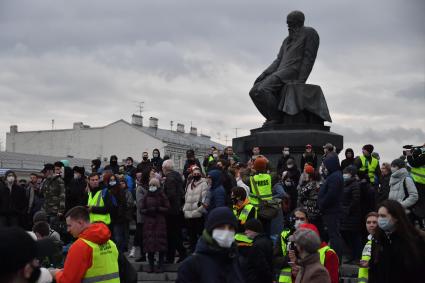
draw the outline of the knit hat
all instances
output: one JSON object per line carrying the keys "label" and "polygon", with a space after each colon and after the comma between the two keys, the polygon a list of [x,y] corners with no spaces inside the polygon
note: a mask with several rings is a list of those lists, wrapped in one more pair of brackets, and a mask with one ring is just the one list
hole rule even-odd
{"label": "knit hat", "polygon": [[227,207],[218,207],[214,209],[208,214],[208,217],[205,226],[206,230],[210,233],[211,233],[213,229],[219,226],[226,224],[230,225],[236,229],[237,227],[237,220],[232,211],[232,210]]}
{"label": "knit hat", "polygon": [[391,162],[391,167],[396,167],[400,169],[401,168],[405,168],[405,166],[406,166],[404,161],[400,159],[396,159]]}
{"label": "knit hat", "polygon": [[307,223],[303,223],[305,224],[301,224],[298,229],[308,229],[314,231],[320,239],[320,234],[318,228],[313,224]]}
{"label": "knit hat", "polygon": [[23,268],[27,264],[36,258],[43,258],[52,255],[55,250],[55,245],[51,239],[34,240],[29,233],[20,228],[15,227],[11,228],[0,228],[0,248],[2,255],[0,258],[0,276],[8,274],[12,274]]}
{"label": "knit hat", "polygon": [[364,145],[362,149],[365,150],[371,154],[373,152],[374,148],[374,146],[370,144],[365,144],[367,145]]}
{"label": "knit hat", "polygon": [[344,167],[343,173],[348,173],[352,176],[355,176],[357,173],[357,168],[355,166],[351,165],[349,167],[348,165],[345,169]]}
{"label": "knit hat", "polygon": [[65,160],[60,160],[60,163],[61,161],[64,166],[65,167],[70,167],[70,164],[68,160],[64,159]]}
{"label": "knit hat", "polygon": [[250,219],[245,223],[245,230],[248,230],[253,231],[258,233],[262,233],[264,232],[262,224],[260,221],[254,218]]}
{"label": "knit hat", "polygon": [[261,171],[265,171],[267,168],[267,164],[268,162],[266,158],[262,157],[257,157],[254,162],[254,166],[253,164],[254,169],[258,172]]}
{"label": "knit hat", "polygon": [[310,254],[317,252],[321,244],[321,242],[319,236],[313,230],[307,229],[299,229],[295,231],[293,235],[289,237],[289,241],[295,242],[296,244]]}
{"label": "knit hat", "polygon": [[306,150],[308,148],[312,148],[312,145],[311,144],[307,144],[306,146]]}
{"label": "knit hat", "polygon": [[78,173],[82,175],[84,175],[85,171],[84,167],[82,167],[74,166],[73,169],[73,171]]}
{"label": "knit hat", "polygon": [[33,223],[39,222],[42,221],[46,222],[48,221],[46,212],[39,210],[41,211],[36,212],[33,217]]}
{"label": "knit hat", "polygon": [[304,172],[311,175],[312,173],[313,175],[315,170],[313,166],[307,164],[307,165],[304,166]]}

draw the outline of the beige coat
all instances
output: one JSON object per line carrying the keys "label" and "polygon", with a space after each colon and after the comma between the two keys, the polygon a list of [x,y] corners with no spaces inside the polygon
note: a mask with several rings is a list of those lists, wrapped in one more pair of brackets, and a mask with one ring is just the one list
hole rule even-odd
{"label": "beige coat", "polygon": [[202,217],[203,213],[205,210],[203,206],[198,206],[199,202],[203,203],[208,193],[209,186],[206,181],[207,180],[203,178],[197,182],[192,181],[187,185],[186,190],[185,199],[185,203],[183,207],[183,210],[185,218],[198,218]]}
{"label": "beige coat", "polygon": [[301,267],[298,273],[296,278],[295,283],[331,283],[330,278],[328,272],[324,266],[320,262],[319,253],[315,253],[310,255],[305,258],[300,260],[298,263]]}

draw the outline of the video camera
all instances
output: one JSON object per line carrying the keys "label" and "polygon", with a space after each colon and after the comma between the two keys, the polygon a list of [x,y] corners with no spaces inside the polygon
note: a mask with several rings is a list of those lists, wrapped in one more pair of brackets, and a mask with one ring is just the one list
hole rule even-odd
{"label": "video camera", "polygon": [[423,146],[405,145],[404,144],[403,149],[403,155],[406,156],[407,152],[411,152],[412,154],[413,155],[417,155],[415,156],[425,153],[425,147]]}

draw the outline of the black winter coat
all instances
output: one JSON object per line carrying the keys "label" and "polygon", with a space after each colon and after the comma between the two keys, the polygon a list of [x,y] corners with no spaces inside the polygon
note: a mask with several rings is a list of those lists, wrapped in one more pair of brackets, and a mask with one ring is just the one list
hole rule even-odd
{"label": "black winter coat", "polygon": [[386,174],[388,175],[382,175],[382,178],[378,187],[376,194],[376,204],[378,204],[385,200],[387,200],[389,195],[390,188],[390,184],[389,184],[391,176],[391,174]]}
{"label": "black winter coat", "polygon": [[65,192],[65,207],[66,211],[67,211],[76,206],[84,206],[88,203],[86,203],[87,195],[86,191],[85,191],[87,184],[84,178],[80,178],[76,179],[72,179],[70,182],[69,187],[66,187]]}
{"label": "black winter coat", "polygon": [[315,169],[317,166],[317,155],[314,153],[308,153],[306,152],[302,154],[300,164],[300,169],[302,169],[303,170],[306,163],[310,163]]}
{"label": "black winter coat", "polygon": [[[400,283],[398,282],[419,283],[424,282],[423,273],[425,269],[425,244],[424,235],[416,237],[412,243],[408,243],[403,238],[399,236],[397,231],[388,236],[382,234],[382,239],[380,243],[376,239],[372,241],[372,247],[371,258],[369,262],[369,283]],[[417,255],[415,258],[412,253],[412,249],[417,250]],[[401,233],[405,233],[405,231],[401,231]]]}
{"label": "black winter coat", "polygon": [[184,193],[183,180],[180,174],[175,171],[170,171],[165,177],[164,188],[164,192],[168,199],[170,204],[170,209],[168,210],[168,214],[177,215],[181,213],[183,204]]}
{"label": "black winter coat", "polygon": [[354,160],[356,159],[352,158],[347,158],[343,160],[342,159],[341,166],[341,170],[343,170],[347,167],[351,165],[354,165]]}
{"label": "black winter coat", "polygon": [[251,247],[247,247],[241,260],[241,267],[246,283],[271,283],[273,280],[273,244],[266,234],[260,234],[253,240],[253,244]]}
{"label": "black winter coat", "polygon": [[20,217],[25,214],[28,206],[28,202],[25,189],[15,183],[12,186],[11,191],[6,184],[0,181],[0,216],[16,216]]}
{"label": "black winter coat", "polygon": [[339,163],[338,156],[335,154],[329,154],[323,162],[328,171],[325,181],[321,186],[319,191],[318,202],[322,214],[337,214],[341,212],[341,200],[343,192],[344,183],[342,174]]}
{"label": "black winter coat", "polygon": [[194,254],[187,258],[178,269],[178,276],[176,282],[181,283],[240,283],[245,282],[240,269],[236,248],[234,247],[227,249],[220,248],[211,237],[204,232],[203,236],[199,240]]}
{"label": "black winter coat", "polygon": [[351,180],[345,181],[342,198],[342,211],[341,230],[346,231],[360,231],[362,224],[362,217],[360,205],[360,195],[361,197],[360,189],[358,181],[353,178],[349,179]]}

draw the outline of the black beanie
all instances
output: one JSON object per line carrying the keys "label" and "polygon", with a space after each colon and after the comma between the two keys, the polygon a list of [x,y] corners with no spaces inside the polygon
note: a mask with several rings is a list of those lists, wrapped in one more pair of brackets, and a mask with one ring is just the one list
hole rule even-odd
{"label": "black beanie", "polygon": [[374,146],[370,144],[367,144],[363,146],[363,149],[370,153],[371,154],[373,152],[374,148]]}
{"label": "black beanie", "polygon": [[405,168],[405,162],[401,159],[396,159],[392,161],[391,164],[392,167],[396,167],[400,169],[401,168]]}
{"label": "black beanie", "polygon": [[206,230],[210,233],[211,233],[213,229],[221,225],[227,224],[230,225],[236,229],[237,227],[237,220],[235,216],[232,211],[227,207],[220,207],[213,209],[208,215],[208,217],[205,226]]}
{"label": "black beanie", "polygon": [[84,175],[85,171],[85,168],[83,167],[74,166],[73,169],[73,171],[78,173],[82,175]]}
{"label": "black beanie", "polygon": [[258,233],[262,233],[264,232],[263,227],[260,221],[254,218],[250,219],[245,223],[245,230],[250,230]]}

